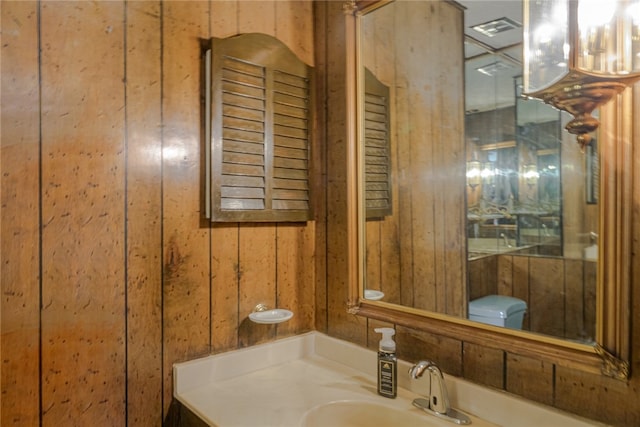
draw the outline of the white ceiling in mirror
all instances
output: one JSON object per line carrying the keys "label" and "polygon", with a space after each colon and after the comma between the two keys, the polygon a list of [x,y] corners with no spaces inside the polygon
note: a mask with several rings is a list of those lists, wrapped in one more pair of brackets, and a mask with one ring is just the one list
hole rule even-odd
{"label": "white ceiling in mirror", "polygon": [[[465,109],[467,113],[482,112],[515,105],[515,95],[514,78],[522,75],[522,42],[523,2],[519,0],[458,0],[465,9]],[[549,121],[556,117],[541,117],[534,101],[529,105],[525,105],[521,108],[531,108],[537,110],[530,117],[538,117],[540,121]],[[488,35],[475,28],[484,24],[490,29]],[[549,114],[553,114],[552,109],[542,109]]]}
{"label": "white ceiling in mirror", "polygon": [[[470,113],[488,111],[515,104],[513,77],[522,75],[522,2],[518,0],[462,0],[458,2],[465,7],[465,56],[466,62],[465,79],[466,111]],[[484,24],[491,28],[490,33],[492,37],[473,28]]]}

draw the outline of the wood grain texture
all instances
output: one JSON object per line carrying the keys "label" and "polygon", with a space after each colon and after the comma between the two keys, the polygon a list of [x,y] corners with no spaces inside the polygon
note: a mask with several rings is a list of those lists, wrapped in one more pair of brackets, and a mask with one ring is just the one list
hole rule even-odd
{"label": "wood grain texture", "polygon": [[491,348],[481,345],[463,342],[463,369],[464,377],[472,381],[480,383],[484,385],[500,389],[504,388],[504,366],[505,352],[499,349]]}
{"label": "wood grain texture", "polygon": [[[547,257],[536,257],[502,254],[473,260],[469,262],[469,278],[471,299],[493,294],[513,296],[527,302],[528,306],[523,325],[523,329],[570,339],[587,340],[594,338],[596,309],[595,300],[595,262]],[[549,293],[552,299],[550,303],[544,300]],[[497,268],[490,265],[497,263]]]}
{"label": "wood grain texture", "polygon": [[565,289],[564,276],[564,265],[561,259],[531,257],[529,261],[530,269],[529,282],[530,280],[529,301],[528,299],[530,326],[531,330],[554,336],[564,336]]}
{"label": "wood grain texture", "polygon": [[277,330],[277,337],[283,337],[314,329],[315,319],[314,305],[315,297],[314,293],[315,271],[308,263],[309,257],[315,258],[314,237],[315,229],[311,223],[306,227],[299,225],[287,225],[279,224],[276,229],[276,300],[275,307],[295,310],[294,317],[288,322],[278,325]]}
{"label": "wood grain texture", "polygon": [[617,380],[606,377],[589,374],[561,367],[556,367],[555,384],[555,406],[560,409],[579,414],[588,418],[619,426],[628,426],[637,425],[640,418],[640,407],[638,403],[638,392],[633,385]]}
{"label": "wood grain texture", "polygon": [[[3,367],[2,425],[49,425],[63,422],[74,425],[160,425],[172,398],[171,363],[196,355],[238,347],[238,301],[239,229],[237,225],[224,230],[200,226],[200,184],[199,37],[236,34],[242,21],[245,29],[271,28],[271,35],[276,30],[275,13],[262,14],[261,10],[238,12],[239,2],[113,2],[85,3],[3,2],[2,231],[15,239],[3,239],[2,321]],[[283,284],[277,292],[274,280],[268,287],[268,297],[300,305],[298,321],[282,331],[286,335],[308,330],[313,321],[314,229],[303,224],[282,234],[280,245]],[[279,23],[295,50],[309,59],[314,56],[312,29],[303,23],[313,21],[311,2],[280,2]],[[245,269],[259,272],[264,260],[243,256]],[[270,225],[270,237],[260,243],[276,252],[276,225]],[[42,149],[43,190],[39,189],[39,150]],[[38,69],[42,69],[42,112],[38,95]],[[39,241],[43,243],[42,277],[38,270]],[[249,229],[243,250],[252,253],[253,247]],[[40,233],[38,203],[41,198],[44,227]],[[42,55],[38,57],[38,32],[43,43]],[[43,338],[43,349],[39,349],[39,333]]]}
{"label": "wood grain texture", "polygon": [[313,2],[310,0],[302,0],[300,1],[280,1],[274,2],[275,6],[274,16],[275,28],[273,35],[286,44],[296,55],[299,58],[307,64],[313,66],[314,64],[314,47],[313,32],[308,30],[313,29]]}
{"label": "wood grain texture", "polygon": [[322,42],[315,42],[315,40],[324,40],[327,29],[326,21],[327,17],[326,8],[324,2],[313,2],[312,10],[314,33],[314,47],[315,83],[314,92],[317,106],[313,124],[315,137],[312,141],[311,162],[311,183],[314,196],[313,205],[315,233],[314,243],[315,259],[314,266],[315,276],[314,293],[315,329],[321,331],[327,331],[327,246],[327,164],[326,160],[328,143],[326,144],[328,130],[326,126],[326,108],[318,107],[324,102],[327,89],[327,44]]}
{"label": "wood grain texture", "polygon": [[275,244],[276,230],[273,224],[260,225],[245,225],[240,228],[239,243],[240,256],[239,261],[239,310],[238,314],[240,323],[239,338],[239,346],[244,347],[257,344],[275,338],[275,325],[266,325],[253,323],[247,318],[258,304],[263,304],[270,308],[276,307],[276,248]]}
{"label": "wood grain texture", "polygon": [[239,229],[237,224],[214,224],[211,230],[211,263],[212,267],[211,280],[211,333],[212,351],[217,352],[238,348],[238,329],[239,325],[238,304],[238,291],[240,272],[239,259]]}
{"label": "wood grain texture", "polygon": [[270,35],[275,35],[276,29],[276,23],[275,19],[276,13],[276,2],[268,1],[247,0],[247,1],[237,1],[238,25],[238,33],[262,33]]}
{"label": "wood grain texture", "polygon": [[[458,90],[463,77],[460,71],[462,60],[460,32],[463,17],[458,9],[447,4],[420,2],[396,2],[365,18],[362,25],[362,32],[365,39],[362,56],[364,65],[375,77],[390,88],[390,113],[393,134],[391,140],[394,213],[375,223],[367,221],[367,287],[384,290],[386,301],[449,314],[466,315],[466,255],[463,235],[465,194],[464,173],[460,167],[464,152],[462,106]],[[423,67],[437,57],[441,68]],[[437,42],[443,32],[447,32],[448,43]],[[459,55],[454,54],[457,45]]]}
{"label": "wood grain texture", "polygon": [[[436,119],[432,116],[437,113],[437,96],[434,90],[437,80],[437,70],[431,68],[425,69],[422,64],[435,56],[438,48],[435,37],[420,38],[408,36],[397,56],[398,69],[405,71],[400,79],[406,80],[408,87],[407,97],[409,108],[409,139],[411,156],[410,167],[408,171],[412,184],[410,188],[411,200],[411,222],[413,243],[414,307],[437,312],[441,307],[441,300],[438,296],[438,275],[442,274],[437,258],[436,228],[437,216],[435,206],[438,195],[436,189],[437,165],[434,157],[432,140]],[[437,16],[430,12],[431,4],[421,2],[415,10],[406,3],[397,3],[402,10],[398,24],[403,23],[403,27],[422,32],[426,28],[433,30],[437,27]]]}
{"label": "wood grain texture", "polygon": [[[47,41],[43,46],[41,62],[42,76],[42,258],[42,425],[53,425],[62,423],[112,425],[125,423],[125,309],[124,170],[124,36],[122,3],[43,3],[41,9],[41,39]],[[100,81],[100,91],[94,90],[93,83]]]}
{"label": "wood grain texture", "polygon": [[166,2],[162,4],[163,18],[162,34],[163,46],[162,58],[163,124],[162,144],[163,160],[162,172],[163,208],[163,380],[164,387],[163,398],[164,413],[168,411],[172,393],[172,363],[204,355],[210,350],[210,257],[209,252],[210,230],[201,227],[200,196],[201,175],[200,160],[200,114],[198,93],[200,89],[200,45],[197,38],[207,38],[209,29],[209,6],[207,2]]}
{"label": "wood grain texture", "polygon": [[2,405],[0,411],[0,426],[38,426],[40,380],[39,373],[40,340],[39,335],[40,320],[39,239],[39,136],[40,114],[39,108],[38,35],[38,4],[34,2],[4,2],[0,5],[2,34],[0,89],[2,100],[0,105],[1,188],[2,219],[0,223],[1,246],[0,257],[2,291],[0,303],[2,364],[0,370]]}
{"label": "wood grain texture", "polygon": [[396,329],[396,334],[395,339],[397,343],[398,357],[409,362],[417,362],[421,360],[432,360],[444,371],[455,376],[461,376],[463,367],[462,352],[462,342],[459,340],[430,333],[399,326]]}
{"label": "wood grain texture", "polygon": [[[554,386],[553,382],[554,374],[554,364],[518,355],[507,353],[506,358],[506,381],[505,390],[531,400],[551,406],[554,402]],[[537,381],[530,381],[533,377]]]}
{"label": "wood grain texture", "polygon": [[[563,263],[564,265],[564,285],[565,289],[564,298],[564,332],[562,336],[572,339],[590,338],[586,332],[585,327],[585,313],[586,309],[584,291],[585,293],[584,261],[578,260],[565,259]],[[592,311],[595,312],[595,304]]]}
{"label": "wood grain texture", "polygon": [[211,17],[210,24],[212,37],[223,38],[233,36],[239,33],[238,26],[238,1],[234,0],[218,0],[210,3],[211,11]]}
{"label": "wood grain texture", "polygon": [[162,199],[161,188],[162,168],[161,124],[161,7],[159,2],[129,2],[124,11],[126,19],[126,129],[127,175],[126,179],[127,211],[126,233],[127,241],[127,419],[129,426],[157,426],[162,424],[162,289]]}
{"label": "wood grain texture", "polygon": [[[239,226],[220,229],[199,226],[196,154],[199,148],[198,59],[192,54],[198,38],[238,34],[240,16],[258,24],[243,29],[268,27],[275,31],[289,19],[287,34],[299,27],[307,50],[312,50],[325,81],[318,83],[324,119],[320,119],[320,161],[315,231],[287,229],[285,241],[307,248],[302,255],[290,246],[277,248],[275,264],[303,263],[286,272],[285,284],[270,287],[269,297],[279,301],[299,301],[295,313],[307,314],[305,290],[291,278],[295,269],[316,269],[316,328],[365,345],[371,326],[393,323],[367,321],[347,313],[344,252],[344,138],[344,19],[341,2],[320,2],[291,5],[292,13],[281,13],[282,1],[266,14],[235,2],[9,2],[0,2],[2,18],[2,175],[2,339],[2,392],[0,425],[161,425],[163,400],[169,405],[172,385],[167,373],[173,361],[191,352],[180,328],[195,320],[193,304],[179,304],[183,299],[207,308],[195,327],[205,331],[195,339],[210,342],[214,352],[238,347],[238,262],[249,260],[239,249]],[[640,382],[634,374],[627,384],[571,369],[570,356],[561,356],[555,370],[556,407],[621,426],[640,425]],[[640,261],[640,230],[632,228],[632,372],[640,371]],[[447,326],[438,324],[436,331],[416,320],[417,333],[409,331],[417,356],[433,349],[435,358],[448,357]],[[161,126],[166,148],[188,146],[187,158],[165,151],[163,183],[157,183],[158,156],[143,165],[142,144],[158,147]],[[168,340],[159,342],[153,325],[160,315],[152,310],[159,292],[167,290],[163,323]],[[525,265],[514,267],[514,297],[529,292]],[[312,28],[301,29],[298,20],[300,11],[313,14],[317,46],[309,47]],[[640,176],[633,175],[633,224],[639,222]],[[526,382],[534,390],[544,390],[549,377],[531,373]],[[640,85],[635,85],[632,118],[640,111]],[[480,332],[479,337],[466,337],[477,345],[493,346],[492,341]],[[157,40],[163,41],[164,69],[157,65]],[[157,237],[158,217],[166,238],[161,246],[150,242]],[[43,188],[38,189],[39,149],[42,153]],[[152,207],[164,187],[164,212]],[[315,254],[308,251],[308,231],[315,235]],[[634,171],[640,167],[640,150],[633,149]],[[640,141],[640,123],[633,124],[633,141]],[[42,199],[43,230],[39,229],[38,199]],[[37,93],[41,76],[42,112]],[[276,225],[270,237],[277,240],[280,229]],[[403,265],[403,275],[410,275],[411,264]],[[166,100],[156,101],[160,85]],[[164,109],[166,124],[158,118],[158,110]],[[551,353],[542,358],[547,362],[559,357]],[[40,413],[39,395],[42,391],[44,412]],[[38,31],[43,54],[38,59]],[[417,338],[426,331],[428,335],[420,345]],[[160,357],[164,375],[156,373]],[[158,383],[163,383],[162,398],[158,397]],[[159,33],[158,20],[163,22],[165,33]],[[325,159],[335,163],[324,170]],[[295,333],[287,324],[284,334]],[[162,249],[164,257],[152,259]],[[263,262],[256,258],[253,270]],[[159,17],[152,11],[160,5]],[[151,77],[165,74],[162,81]]]}

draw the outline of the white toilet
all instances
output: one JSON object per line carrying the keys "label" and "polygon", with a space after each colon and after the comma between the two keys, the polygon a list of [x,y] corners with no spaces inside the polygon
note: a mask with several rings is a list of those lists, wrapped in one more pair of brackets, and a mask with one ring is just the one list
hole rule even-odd
{"label": "white toilet", "polygon": [[475,321],[487,324],[514,329],[522,329],[523,320],[527,307],[526,302],[520,299],[512,297],[500,295],[489,295],[469,302],[469,319]]}

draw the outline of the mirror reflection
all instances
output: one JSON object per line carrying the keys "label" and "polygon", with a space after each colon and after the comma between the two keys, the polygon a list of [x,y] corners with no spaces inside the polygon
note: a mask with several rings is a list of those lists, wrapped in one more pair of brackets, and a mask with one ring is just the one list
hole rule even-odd
{"label": "mirror reflection", "polygon": [[[584,153],[563,128],[569,117],[545,104],[522,97],[522,3],[516,2],[470,0],[451,3],[395,1],[361,17],[362,128],[366,260],[364,297],[483,322],[588,343],[594,340],[596,325],[596,286],[598,211],[598,171],[597,140]],[[424,31],[438,23],[435,35]]]}

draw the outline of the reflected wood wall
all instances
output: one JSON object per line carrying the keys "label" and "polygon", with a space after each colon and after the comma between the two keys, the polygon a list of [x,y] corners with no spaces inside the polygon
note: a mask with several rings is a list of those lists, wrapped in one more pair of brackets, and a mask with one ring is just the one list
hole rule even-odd
{"label": "reflected wood wall", "polygon": [[[315,329],[315,280],[325,280],[315,273],[315,265],[323,266],[324,249],[316,250],[315,232],[321,233],[324,213],[320,208],[317,221],[304,224],[211,224],[201,220],[202,180],[201,155],[199,38],[225,37],[244,32],[263,32],[283,40],[304,62],[314,65],[313,8],[312,1],[74,2],[2,1],[2,23],[2,404],[0,425],[160,426],[172,403],[172,364],[176,361],[250,345]],[[293,309],[295,318],[282,325],[255,325],[246,318],[257,302]],[[316,185],[321,189],[321,169],[316,170]]]}
{"label": "reflected wood wall", "polygon": [[566,259],[554,257],[535,257],[503,254],[482,257],[469,261],[469,296],[470,300],[493,294],[512,296],[527,301],[527,311],[523,324],[523,329],[534,332],[570,339],[594,340],[596,319],[596,262],[575,259]]}
{"label": "reflected wood wall", "polygon": [[[466,256],[464,234],[466,216],[464,215],[465,195],[463,89],[463,12],[454,5],[434,2],[396,2],[367,15],[363,27],[363,64],[383,83],[390,88],[390,98],[393,214],[378,220],[368,220],[366,224],[366,288],[382,290],[385,294],[384,301],[455,315],[466,315],[466,290],[464,286],[466,274]],[[437,62],[438,67],[424,66]]]}

